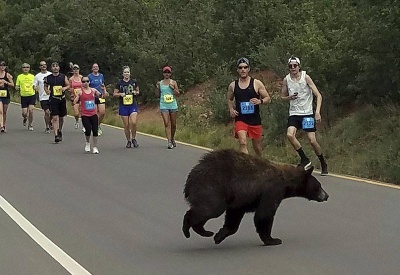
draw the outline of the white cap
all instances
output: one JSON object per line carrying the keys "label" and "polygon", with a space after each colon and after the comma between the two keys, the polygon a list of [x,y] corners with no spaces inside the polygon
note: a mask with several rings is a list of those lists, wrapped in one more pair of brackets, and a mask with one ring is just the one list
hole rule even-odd
{"label": "white cap", "polygon": [[293,61],[297,62],[299,66],[300,64],[300,59],[297,57],[291,57],[290,59],[289,57],[288,64]]}

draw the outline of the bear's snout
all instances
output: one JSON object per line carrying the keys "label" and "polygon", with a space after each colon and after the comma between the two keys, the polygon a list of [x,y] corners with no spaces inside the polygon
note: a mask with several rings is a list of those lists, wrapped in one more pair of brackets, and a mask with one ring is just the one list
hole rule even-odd
{"label": "bear's snout", "polygon": [[322,188],[318,197],[318,201],[317,199],[318,202],[323,202],[328,200],[329,196]]}

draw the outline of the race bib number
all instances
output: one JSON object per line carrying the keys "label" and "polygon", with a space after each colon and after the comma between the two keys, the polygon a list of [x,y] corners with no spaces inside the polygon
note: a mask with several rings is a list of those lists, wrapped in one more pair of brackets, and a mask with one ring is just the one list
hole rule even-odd
{"label": "race bib number", "polygon": [[7,90],[0,90],[0,97],[6,97],[7,95]]}
{"label": "race bib number", "polygon": [[90,111],[95,109],[95,101],[93,100],[87,100],[89,101],[85,101],[85,106],[86,110]]}
{"label": "race bib number", "polygon": [[74,90],[74,94],[75,96],[79,94],[78,93],[82,90],[80,89],[74,89],[73,92]]}
{"label": "race bib number", "polygon": [[315,119],[312,117],[304,117],[302,123],[302,128],[305,129],[311,129],[315,128]]}
{"label": "race bib number", "polygon": [[174,96],[172,95],[164,95],[164,102],[167,103],[172,103],[174,100]]}
{"label": "race bib number", "polygon": [[127,96],[123,97],[123,105],[132,105],[133,103],[133,95],[125,95]]}
{"label": "race bib number", "polygon": [[103,98],[99,98],[99,103],[105,103],[106,100]]}
{"label": "race bib number", "polygon": [[249,102],[240,102],[241,113],[244,114],[253,114],[255,110],[255,105],[253,103]]}
{"label": "race bib number", "polygon": [[54,96],[62,96],[63,92],[62,91],[62,86],[54,86],[53,88],[53,92]]}

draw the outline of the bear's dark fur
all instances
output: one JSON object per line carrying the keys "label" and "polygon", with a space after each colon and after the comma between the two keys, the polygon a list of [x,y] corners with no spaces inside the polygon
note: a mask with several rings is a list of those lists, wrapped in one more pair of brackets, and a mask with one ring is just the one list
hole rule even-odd
{"label": "bear's dark fur", "polygon": [[190,228],[200,235],[206,237],[212,237],[214,233],[204,229],[205,223],[210,219],[220,217],[226,210],[225,222],[223,226],[214,237],[215,244],[219,244],[227,237],[236,232],[243,217],[246,212],[255,212],[254,221],[258,234],[265,245],[280,245],[282,240],[270,237],[275,213],[282,200],[291,197],[301,197],[315,201],[322,202],[328,200],[328,194],[322,189],[319,181],[312,175],[313,167],[306,171],[300,166],[276,164],[267,160],[255,157],[229,149],[208,152],[191,171],[188,176],[184,190],[185,197],[190,206],[184,217],[182,230],[186,238],[190,237]]}

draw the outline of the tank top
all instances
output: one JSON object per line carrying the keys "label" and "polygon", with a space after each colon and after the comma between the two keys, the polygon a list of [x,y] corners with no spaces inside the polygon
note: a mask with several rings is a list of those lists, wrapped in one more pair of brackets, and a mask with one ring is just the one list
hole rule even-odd
{"label": "tank top", "polygon": [[90,88],[90,92],[88,95],[83,88],[82,91],[80,98],[81,110],[81,116],[87,116],[89,117],[97,114],[97,110],[95,102],[95,94],[92,88]]}
{"label": "tank top", "polygon": [[295,115],[302,115],[300,116],[309,115],[313,115],[313,94],[311,89],[308,85],[305,78],[306,76],[306,71],[301,71],[300,80],[293,80],[289,73],[285,78],[287,84],[288,92],[289,96],[297,93],[297,99],[293,100],[290,100],[289,113],[290,116]]}
{"label": "tank top", "polygon": [[82,84],[81,80],[77,81],[73,78],[75,77],[71,77],[70,82],[71,80],[71,86],[73,94],[74,95],[70,95],[74,98],[78,92],[82,89]]}
{"label": "tank top", "polygon": [[165,85],[164,86],[163,81],[162,79],[159,83],[160,87],[160,109],[178,109],[177,101],[176,100],[173,89],[168,85],[173,82],[171,78],[169,84]]}
{"label": "tank top", "polygon": [[259,105],[255,105],[249,102],[251,98],[260,98],[259,94],[255,92],[254,85],[254,79],[250,77],[250,82],[247,88],[243,89],[239,87],[239,80],[235,80],[234,94],[236,111],[240,114],[235,117],[235,121],[241,121],[249,125],[261,125],[261,119],[259,111]]}
{"label": "tank top", "polygon": [[[4,84],[4,86],[0,88],[0,97],[3,98],[10,98],[10,96],[8,84]],[[4,77],[0,77],[1,80],[6,80],[4,81],[9,82],[9,79],[7,77],[7,71],[5,71],[5,73]]]}

